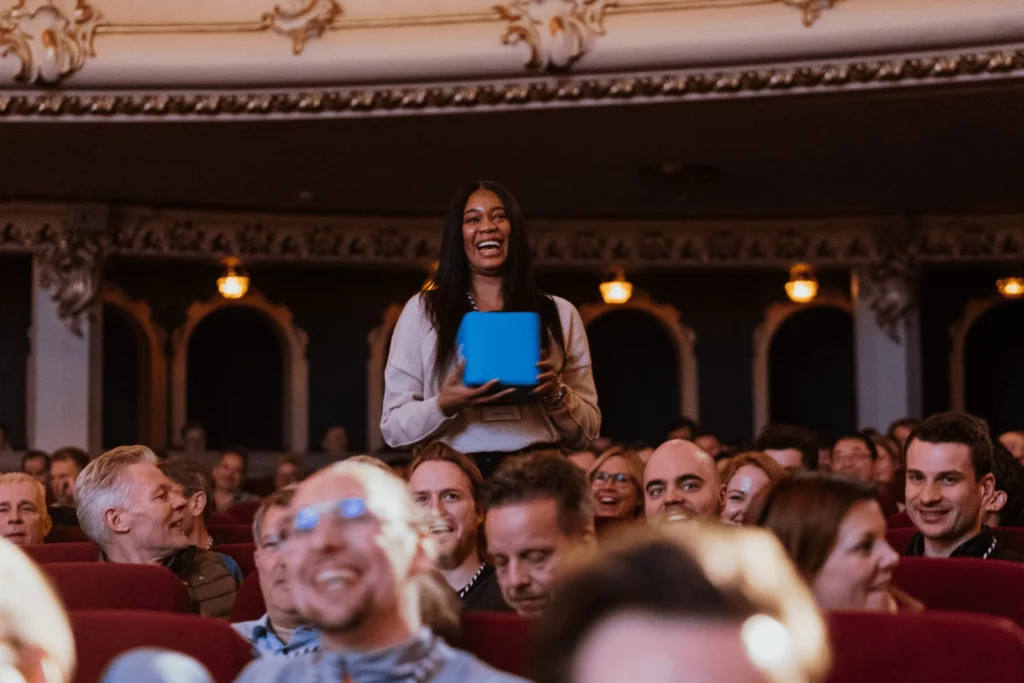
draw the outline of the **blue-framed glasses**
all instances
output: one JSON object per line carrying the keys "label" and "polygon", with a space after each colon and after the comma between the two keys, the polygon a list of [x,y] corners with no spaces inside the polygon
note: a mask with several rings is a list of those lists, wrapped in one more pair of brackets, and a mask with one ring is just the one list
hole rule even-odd
{"label": "blue-framed glasses", "polygon": [[364,519],[368,517],[366,502],[364,498],[348,498],[339,500],[328,501],[304,507],[296,511],[291,526],[292,536],[300,536],[308,534],[314,530],[324,521],[328,519],[339,519],[349,521],[355,521]]}

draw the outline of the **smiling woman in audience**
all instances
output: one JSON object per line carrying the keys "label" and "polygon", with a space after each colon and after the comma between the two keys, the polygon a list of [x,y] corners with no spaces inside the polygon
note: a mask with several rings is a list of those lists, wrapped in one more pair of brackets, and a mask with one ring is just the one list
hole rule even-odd
{"label": "smiling woman in audience", "polygon": [[643,516],[644,500],[642,488],[644,465],[635,453],[617,447],[608,450],[599,457],[590,469],[588,475],[595,503],[596,516],[602,518],[637,519]]}
{"label": "smiling woman in audience", "polygon": [[886,541],[886,522],[873,487],[858,481],[829,475],[809,474],[781,480],[756,501],[749,511],[748,518],[751,522],[774,532],[810,586],[822,609],[843,610],[873,610],[896,611],[901,607],[920,608],[920,604],[891,586],[892,573],[899,560],[897,552]]}
{"label": "smiling woman in audience", "polygon": [[777,482],[787,476],[788,472],[772,458],[762,453],[754,451],[740,454],[729,459],[722,472],[722,479],[726,487],[726,501],[721,517],[724,522],[735,524],[743,524],[748,510],[755,496],[768,486]]}

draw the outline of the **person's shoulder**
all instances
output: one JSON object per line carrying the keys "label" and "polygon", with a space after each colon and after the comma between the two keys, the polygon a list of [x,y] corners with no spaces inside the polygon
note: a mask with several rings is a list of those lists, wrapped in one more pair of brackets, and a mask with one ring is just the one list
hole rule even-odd
{"label": "person's shoulder", "polygon": [[450,679],[446,678],[440,679],[442,683],[448,680],[456,680],[467,683],[526,683],[526,679],[495,669],[467,652],[452,648],[452,673],[456,675]]}
{"label": "person's shoulder", "polygon": [[248,664],[234,683],[300,683],[310,678],[310,674],[313,670],[315,653],[310,653],[291,657],[277,656],[261,657]]}
{"label": "person's shoulder", "polygon": [[1014,550],[1001,545],[997,551],[991,555],[991,559],[1020,563],[1024,563],[1024,555]]}

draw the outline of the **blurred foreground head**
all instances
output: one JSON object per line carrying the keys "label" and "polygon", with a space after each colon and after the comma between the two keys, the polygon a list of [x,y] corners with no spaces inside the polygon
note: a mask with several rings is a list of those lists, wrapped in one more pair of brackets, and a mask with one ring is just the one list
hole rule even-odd
{"label": "blurred foreground head", "polygon": [[558,593],[539,624],[535,641],[533,680],[539,683],[602,683],[615,681],[747,683],[754,680],[775,683],[816,683],[825,679],[830,659],[825,626],[810,593],[773,535],[758,529],[702,523],[665,525],[606,542],[599,551],[566,575]]}

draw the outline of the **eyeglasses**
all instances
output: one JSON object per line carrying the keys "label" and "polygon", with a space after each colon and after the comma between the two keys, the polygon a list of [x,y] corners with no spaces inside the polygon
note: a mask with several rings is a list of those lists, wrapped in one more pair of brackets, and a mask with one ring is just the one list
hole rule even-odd
{"label": "eyeglasses", "polygon": [[367,510],[366,501],[362,498],[348,498],[340,500],[327,501],[298,509],[290,525],[285,526],[289,533],[282,540],[286,541],[307,536],[326,520],[353,522],[366,520],[372,517]]}
{"label": "eyeglasses", "polygon": [[629,474],[623,473],[617,473],[599,472],[594,477],[594,482],[601,484],[609,483],[609,481],[613,482],[615,486],[622,486],[633,483],[633,479]]}

